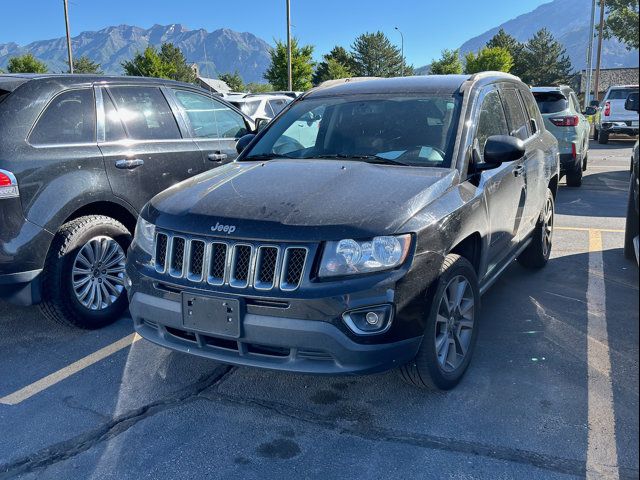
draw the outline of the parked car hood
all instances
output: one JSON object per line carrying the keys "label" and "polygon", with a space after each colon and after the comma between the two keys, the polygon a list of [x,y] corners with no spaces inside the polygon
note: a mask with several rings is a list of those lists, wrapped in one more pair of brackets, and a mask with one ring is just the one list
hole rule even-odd
{"label": "parked car hood", "polygon": [[[188,233],[265,240],[319,241],[346,238],[363,238],[394,233],[413,216],[439,197],[459,180],[457,171],[448,169],[383,165],[352,161],[314,160],[283,160],[263,162],[236,162],[191,178],[159,194],[148,205],[142,215],[160,228]],[[216,225],[234,227],[222,232],[215,230]]]}

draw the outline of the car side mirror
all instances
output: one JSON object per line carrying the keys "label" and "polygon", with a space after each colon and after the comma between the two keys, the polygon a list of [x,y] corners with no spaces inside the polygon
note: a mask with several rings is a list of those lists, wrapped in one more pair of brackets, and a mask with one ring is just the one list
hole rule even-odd
{"label": "car side mirror", "polygon": [[246,148],[253,140],[256,136],[255,134],[246,134],[239,139],[236,144],[236,150],[238,154],[241,154]]}
{"label": "car side mirror", "polygon": [[259,132],[263,130],[270,121],[270,119],[266,118],[256,118],[255,121],[256,132]]}
{"label": "car side mirror", "polygon": [[588,106],[583,113],[583,114],[587,116],[591,116],[596,114],[598,110],[598,108],[594,106]]}
{"label": "car side mirror", "polygon": [[525,149],[523,141],[515,137],[504,135],[496,135],[488,138],[484,148],[483,163],[475,167],[479,170],[486,170],[499,167],[502,163],[516,160],[522,158],[525,153]]}
{"label": "car side mirror", "polygon": [[600,104],[601,103],[597,100],[593,100],[590,102],[590,106],[594,107],[599,108]]}
{"label": "car side mirror", "polygon": [[639,110],[639,93],[631,93],[627,98],[625,102],[625,110],[638,112]]}

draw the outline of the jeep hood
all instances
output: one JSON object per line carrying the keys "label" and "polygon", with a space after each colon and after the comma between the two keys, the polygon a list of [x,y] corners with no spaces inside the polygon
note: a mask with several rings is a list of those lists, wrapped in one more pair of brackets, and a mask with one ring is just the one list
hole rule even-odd
{"label": "jeep hood", "polygon": [[[282,159],[265,162],[235,162],[189,179],[159,194],[146,207],[143,216],[160,228],[188,233],[260,240],[305,241],[334,240],[344,238],[364,238],[380,235],[398,233],[398,229],[417,213],[443,194],[459,180],[457,170],[420,167],[393,166],[350,161]],[[211,232],[216,225],[229,225],[231,233]]]}

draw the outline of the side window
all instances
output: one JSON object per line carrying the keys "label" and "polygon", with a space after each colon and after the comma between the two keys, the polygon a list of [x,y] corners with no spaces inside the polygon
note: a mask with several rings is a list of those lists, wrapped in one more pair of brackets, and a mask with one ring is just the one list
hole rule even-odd
{"label": "side window", "polygon": [[159,88],[155,87],[109,87],[109,91],[116,104],[120,118],[124,123],[130,139],[140,140],[180,139],[181,135],[177,123],[167,102]]}
{"label": "side window", "polygon": [[487,93],[484,99],[480,110],[474,143],[474,147],[482,159],[485,143],[489,137],[495,135],[508,135],[509,131],[502,103],[497,91],[494,90]]}
{"label": "side window", "polygon": [[574,110],[575,112],[579,113],[582,111],[580,105],[580,103],[576,95],[572,91],[571,96],[571,98],[573,102]]}
{"label": "side window", "polygon": [[105,142],[111,142],[118,141],[128,138],[122,122],[121,116],[110,97],[107,91],[103,87],[102,91],[103,105],[105,117]]}
{"label": "side window", "polygon": [[518,94],[515,89],[504,89],[502,93],[503,98],[508,121],[510,128],[510,135],[525,141],[529,136],[529,123]]}
{"label": "side window", "polygon": [[543,124],[543,120],[539,110],[539,108],[531,92],[529,91],[520,91],[520,96],[523,101],[525,108],[531,127],[532,135],[538,132]]}
{"label": "side window", "polygon": [[30,143],[36,145],[51,145],[96,143],[95,124],[96,120],[94,96],[92,88],[67,91],[56,96],[39,118],[29,138]]}
{"label": "side window", "polygon": [[271,118],[275,117],[277,113],[277,110],[275,109],[272,101],[267,101],[265,107],[265,113]]}
{"label": "side window", "polygon": [[174,92],[179,103],[186,113],[196,138],[238,138],[247,133],[246,125],[242,116],[225,105],[207,96],[184,90],[175,89]]}

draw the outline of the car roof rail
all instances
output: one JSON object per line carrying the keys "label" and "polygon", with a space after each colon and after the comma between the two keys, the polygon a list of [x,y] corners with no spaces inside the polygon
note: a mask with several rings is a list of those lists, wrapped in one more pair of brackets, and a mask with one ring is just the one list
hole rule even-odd
{"label": "car roof rail", "polygon": [[326,88],[347,83],[351,83],[372,80],[378,80],[382,77],[351,77],[347,78],[337,79],[332,80],[328,80],[323,82],[315,88],[318,89]]}

